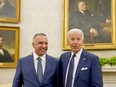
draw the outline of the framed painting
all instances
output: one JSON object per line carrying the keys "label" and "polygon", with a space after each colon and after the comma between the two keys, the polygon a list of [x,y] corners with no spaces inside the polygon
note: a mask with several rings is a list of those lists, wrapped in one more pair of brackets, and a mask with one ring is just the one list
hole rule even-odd
{"label": "framed painting", "polygon": [[67,34],[70,29],[75,29],[73,28],[80,29],[84,32],[84,48],[89,50],[94,49],[116,49],[116,17],[115,19],[116,12],[115,7],[116,1],[114,0],[64,0],[63,6],[64,4],[63,25],[63,50],[70,50],[70,48],[68,44],[67,38]]}
{"label": "framed painting", "polygon": [[0,22],[13,22],[11,23],[15,22],[19,22],[20,20],[20,0],[0,0]]}
{"label": "framed painting", "polygon": [[18,61],[19,55],[19,27],[15,27],[5,26],[0,26],[0,68],[11,68],[16,67]]}

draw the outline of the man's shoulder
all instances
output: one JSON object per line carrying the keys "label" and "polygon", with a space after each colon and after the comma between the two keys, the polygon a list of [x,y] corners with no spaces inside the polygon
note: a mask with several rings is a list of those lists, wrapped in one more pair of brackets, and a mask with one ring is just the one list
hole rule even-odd
{"label": "man's shoulder", "polygon": [[71,51],[67,51],[69,52],[65,52],[61,54],[61,57],[66,56],[70,56],[71,55]]}
{"label": "man's shoulder", "polygon": [[90,14],[92,13],[88,10],[86,10],[83,12]]}
{"label": "man's shoulder", "polygon": [[81,12],[77,10],[77,11],[74,12],[75,17],[77,15],[83,14]]}
{"label": "man's shoulder", "polygon": [[87,54],[91,56],[98,56],[96,54],[89,52],[86,51]]}
{"label": "man's shoulder", "polygon": [[91,60],[95,60],[93,59],[97,60],[96,59],[98,60],[100,58],[95,54],[84,50],[82,55],[88,56],[87,57]]}
{"label": "man's shoulder", "polygon": [[31,56],[33,55],[29,55],[19,58],[19,60],[28,60],[33,57]]}
{"label": "man's shoulder", "polygon": [[71,51],[68,51],[61,54],[62,55],[66,55],[71,53]]}
{"label": "man's shoulder", "polygon": [[52,60],[57,61],[57,58],[47,54],[46,57]]}

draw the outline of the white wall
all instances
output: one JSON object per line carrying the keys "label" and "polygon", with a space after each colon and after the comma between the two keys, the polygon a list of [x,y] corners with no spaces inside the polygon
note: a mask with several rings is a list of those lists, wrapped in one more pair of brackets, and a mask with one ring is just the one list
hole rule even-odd
{"label": "white wall", "polygon": [[[26,56],[27,55],[31,53],[32,53],[33,49],[31,45],[32,39],[35,33],[42,32],[46,33],[48,37],[49,41],[49,48],[48,53],[53,56],[58,57],[63,52],[62,49],[62,35],[63,17],[63,0],[21,0],[21,22],[17,24],[4,23],[0,23],[0,25],[15,26],[19,26],[20,28],[20,57]],[[15,72],[15,69],[0,69],[0,84],[11,83]],[[110,50],[105,51],[101,50],[102,51],[98,50],[100,51],[90,51],[96,54],[100,57],[109,57],[113,55],[116,55],[116,50]]]}

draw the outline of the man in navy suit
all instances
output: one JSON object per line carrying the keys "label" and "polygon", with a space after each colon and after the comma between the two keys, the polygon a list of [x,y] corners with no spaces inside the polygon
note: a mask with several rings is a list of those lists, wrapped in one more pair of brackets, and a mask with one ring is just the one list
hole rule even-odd
{"label": "man in navy suit", "polygon": [[[59,73],[59,78],[60,76],[59,81],[60,79],[59,83],[59,87],[103,87],[102,75],[102,71],[99,60],[98,56],[95,55],[84,50],[82,47],[84,43],[84,36],[82,30],[78,29],[71,29],[68,33],[68,42],[71,49],[71,51],[64,53],[60,56]],[[71,57],[74,55],[75,53],[75,57]],[[70,79],[69,77],[70,75]]]}
{"label": "man in navy suit", "polygon": [[[32,55],[27,56],[23,58],[20,58],[18,63],[15,76],[13,82],[13,86],[11,87],[23,87],[21,86],[26,87],[56,87],[57,79],[57,72],[58,60],[51,56],[46,53],[48,48],[48,41],[47,36],[43,33],[40,33],[36,34],[33,38],[32,47],[33,45],[34,51],[32,54]],[[41,80],[40,82],[39,77],[37,74],[37,70],[38,72],[41,71],[37,69],[38,59],[40,58],[41,60],[42,70],[41,70],[43,74],[43,75],[39,76],[43,78]]]}

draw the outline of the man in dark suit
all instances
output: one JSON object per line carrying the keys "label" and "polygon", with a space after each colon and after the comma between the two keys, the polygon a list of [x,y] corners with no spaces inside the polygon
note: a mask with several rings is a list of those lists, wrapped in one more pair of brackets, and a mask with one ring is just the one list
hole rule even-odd
{"label": "man in dark suit", "polygon": [[2,36],[0,36],[0,62],[13,62],[14,61],[9,52],[5,49],[3,47],[4,40]]}
{"label": "man in dark suit", "polygon": [[[102,72],[98,56],[95,55],[86,51],[82,48],[84,41],[84,36],[82,30],[78,29],[71,29],[68,33],[68,42],[71,49],[71,51],[64,53],[60,56],[59,71],[59,78],[60,76],[59,81],[60,79],[59,83],[59,87],[103,87],[102,74]],[[74,57],[72,56],[75,55]]]}
{"label": "man in dark suit", "polygon": [[10,4],[8,0],[0,0],[0,17],[13,18],[17,17],[16,16],[16,9]]}
{"label": "man in dark suit", "polygon": [[[111,35],[109,35],[105,32],[104,32],[102,27],[101,26],[101,22],[102,24],[101,20],[102,18],[100,16],[90,12],[91,11],[87,10],[87,6],[86,5],[85,0],[78,0],[77,3],[77,9],[78,7],[77,11],[74,12],[73,19],[72,19],[73,21],[71,29],[72,28],[77,28],[82,29],[83,33],[84,31],[85,39],[85,43],[110,43],[111,41]],[[104,40],[104,37],[108,38]]]}
{"label": "man in dark suit", "polygon": [[[39,33],[37,34],[33,37],[33,41],[32,44],[35,51],[32,54],[32,55],[27,56],[23,58],[20,58],[18,63],[15,76],[13,82],[13,86],[11,87],[23,87],[21,86],[26,87],[56,87],[57,79],[57,70],[58,60],[55,58],[47,54],[46,54],[48,47],[48,40],[45,34],[43,33]],[[38,65],[39,63],[39,67]]]}

